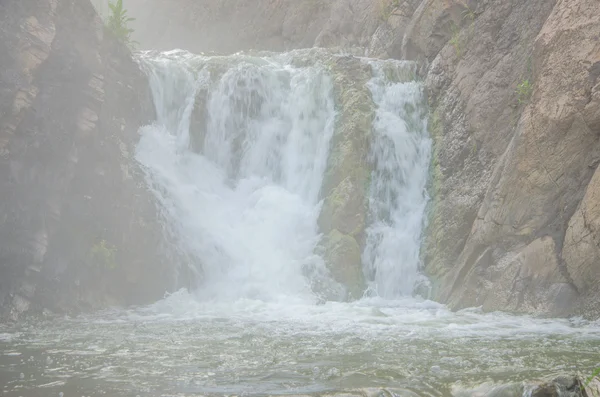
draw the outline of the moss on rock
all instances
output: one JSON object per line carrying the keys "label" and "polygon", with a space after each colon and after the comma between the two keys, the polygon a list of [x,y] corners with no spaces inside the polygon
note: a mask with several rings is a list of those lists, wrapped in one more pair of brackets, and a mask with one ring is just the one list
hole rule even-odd
{"label": "moss on rock", "polygon": [[335,280],[339,282],[345,286],[347,291],[346,299],[351,300],[362,298],[365,287],[365,283],[361,265],[361,250],[355,238],[347,234],[343,234],[338,229],[333,229],[326,235],[322,241],[322,247],[324,251],[324,258],[329,265],[330,271]]}
{"label": "moss on rock", "polygon": [[367,84],[372,75],[370,65],[355,57],[346,56],[328,59],[325,64],[333,78],[334,86],[334,95],[337,113],[335,131],[331,144],[330,155],[322,189],[324,203],[319,220],[319,227],[324,236],[321,243],[324,249],[326,263],[335,280],[345,285],[349,293],[347,299],[356,299],[361,298],[365,287],[365,282],[362,270],[361,253],[363,244],[367,213],[367,194],[370,181],[369,146],[374,115],[374,106]]}

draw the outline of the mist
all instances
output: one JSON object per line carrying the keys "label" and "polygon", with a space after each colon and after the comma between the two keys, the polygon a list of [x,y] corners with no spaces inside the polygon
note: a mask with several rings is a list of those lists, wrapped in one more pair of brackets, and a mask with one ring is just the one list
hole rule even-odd
{"label": "mist", "polygon": [[600,20],[597,0],[549,1],[389,0],[201,0],[26,0],[0,3],[0,394],[8,396],[438,396],[591,397],[600,394],[600,302],[598,164],[600,121]]}

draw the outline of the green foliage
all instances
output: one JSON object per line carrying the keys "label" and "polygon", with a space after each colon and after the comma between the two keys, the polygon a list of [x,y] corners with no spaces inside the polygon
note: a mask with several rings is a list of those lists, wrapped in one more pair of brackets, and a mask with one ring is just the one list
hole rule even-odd
{"label": "green foliage", "polygon": [[430,135],[433,141],[433,149],[431,159],[429,180],[431,184],[430,191],[433,198],[433,204],[435,204],[435,200],[439,197],[440,185],[443,178],[441,167],[439,162],[441,145],[441,141],[443,134],[443,124],[438,111],[434,111],[430,116],[430,124],[429,122]]}
{"label": "green foliage", "polygon": [[451,28],[452,32],[452,36],[450,40],[450,44],[454,47],[456,54],[457,57],[460,58],[462,54],[462,45],[460,37],[460,29],[456,24],[452,23]]}
{"label": "green foliage", "polygon": [[467,20],[466,19],[470,20],[471,25],[474,21],[476,15],[472,9],[468,7],[468,6],[465,2],[464,6],[467,8],[463,11],[462,16],[463,14],[463,20]]}
{"label": "green foliage", "polygon": [[533,90],[533,86],[529,79],[524,79],[518,85],[516,90],[518,103],[520,104],[524,104],[528,103],[531,96]]}
{"label": "green foliage", "polygon": [[471,155],[476,155],[476,154],[478,150],[478,145],[476,140],[474,138],[471,150]]}
{"label": "green foliage", "polygon": [[467,22],[468,27],[466,37],[463,39],[461,39],[461,27],[456,24],[457,23],[452,22],[451,27],[452,36],[449,42],[454,48],[457,56],[459,59],[462,55],[464,47],[464,42],[468,42],[472,36],[473,30],[474,22],[476,15],[474,11],[469,7],[466,1],[462,0],[455,0],[466,9],[462,13],[462,20]]}
{"label": "green foliage", "polygon": [[380,0],[379,8],[381,20],[386,22],[389,18],[400,5],[400,0]]}
{"label": "green foliage", "polygon": [[364,188],[365,196],[368,196],[369,193],[371,188],[372,180],[373,176],[373,172],[368,172],[365,179],[364,184]]}
{"label": "green foliage", "polygon": [[123,0],[117,0],[114,3],[109,1],[108,5],[110,9],[110,13],[106,21],[106,26],[114,35],[120,41],[130,47],[134,47],[138,43],[131,39],[131,34],[135,31],[129,27],[128,24],[136,19],[127,16],[127,11],[123,5]]}
{"label": "green foliage", "polygon": [[594,379],[600,375],[600,366],[593,371],[591,375],[587,378],[586,379],[583,384],[583,387],[587,387]]}
{"label": "green foliage", "polygon": [[97,243],[92,246],[90,250],[90,258],[94,264],[111,270],[117,268],[116,260],[115,260],[117,249],[112,245],[108,243],[103,239]]}

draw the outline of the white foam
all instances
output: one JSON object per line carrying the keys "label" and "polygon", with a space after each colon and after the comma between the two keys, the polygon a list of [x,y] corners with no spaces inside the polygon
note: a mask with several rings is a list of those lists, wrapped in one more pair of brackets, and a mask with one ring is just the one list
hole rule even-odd
{"label": "white foam", "polygon": [[426,185],[430,160],[431,142],[427,132],[427,114],[424,101],[422,84],[413,81],[407,82],[389,81],[388,75],[385,71],[394,68],[398,73],[408,68],[404,62],[386,63],[370,61],[375,75],[369,84],[377,110],[374,125],[374,137],[371,147],[371,159],[373,166],[369,198],[370,224],[366,231],[367,241],[363,256],[363,264],[372,281],[371,289],[379,296],[390,298],[412,295],[415,285],[419,278],[419,254],[424,212],[428,198],[426,191]]}
{"label": "white foam", "polygon": [[[326,278],[323,260],[313,253],[319,237],[316,223],[320,209],[319,197],[335,115],[330,78],[319,67],[293,68],[285,64],[248,59],[233,61],[223,70],[213,71],[210,59],[177,52],[147,59],[158,117],[156,124],[142,128],[142,138],[137,149],[137,158],[148,170],[149,179],[164,211],[166,223],[186,254],[190,256],[201,283],[195,292],[199,299],[231,302],[240,299],[256,299],[268,301],[316,301],[309,280],[304,273],[308,269]],[[191,110],[199,88],[208,92],[204,135],[194,132],[203,139],[201,153],[194,152],[190,145]]]}

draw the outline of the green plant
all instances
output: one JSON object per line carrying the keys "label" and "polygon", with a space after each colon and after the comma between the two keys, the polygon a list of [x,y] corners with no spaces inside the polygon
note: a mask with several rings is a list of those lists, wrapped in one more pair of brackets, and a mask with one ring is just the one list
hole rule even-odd
{"label": "green plant", "polygon": [[462,44],[460,38],[460,28],[454,23],[452,23],[451,28],[452,32],[452,36],[449,42],[454,47],[457,57],[460,58],[462,54]]}
{"label": "green plant", "polygon": [[400,0],[380,0],[379,6],[380,16],[383,21],[387,21],[389,18],[400,5]]}
{"label": "green plant", "polygon": [[523,79],[517,86],[516,92],[517,94],[517,99],[519,104],[524,104],[528,103],[531,96],[533,90],[533,86],[529,79]]}
{"label": "green plant", "polygon": [[460,58],[463,52],[465,42],[469,42],[472,36],[473,32],[474,22],[476,15],[474,11],[470,8],[465,0],[451,0],[461,5],[464,9],[462,13],[462,20],[467,21],[467,25],[468,29],[461,39],[461,26],[457,25],[455,22],[451,22],[451,27],[450,25],[452,35],[450,40],[450,44],[454,47],[457,57]]}
{"label": "green plant", "polygon": [[117,266],[115,258],[117,250],[114,246],[108,243],[103,239],[92,246],[90,250],[90,258],[94,264],[110,269],[115,269]]}
{"label": "green plant", "polygon": [[588,378],[586,378],[582,386],[582,388],[587,387],[594,379],[600,375],[600,367],[597,367]]}
{"label": "green plant", "polygon": [[474,22],[475,16],[476,16],[474,12],[468,5],[465,1],[462,1],[461,3],[465,8],[465,9],[462,14],[463,16],[463,20],[468,19],[469,19],[471,24]]}
{"label": "green plant", "polygon": [[108,5],[110,10],[106,23],[106,26],[113,34],[119,40],[130,47],[134,47],[138,43],[131,39],[131,34],[135,31],[129,27],[128,24],[136,19],[127,16],[127,11],[123,5],[123,0],[117,0],[114,2],[109,1]]}

